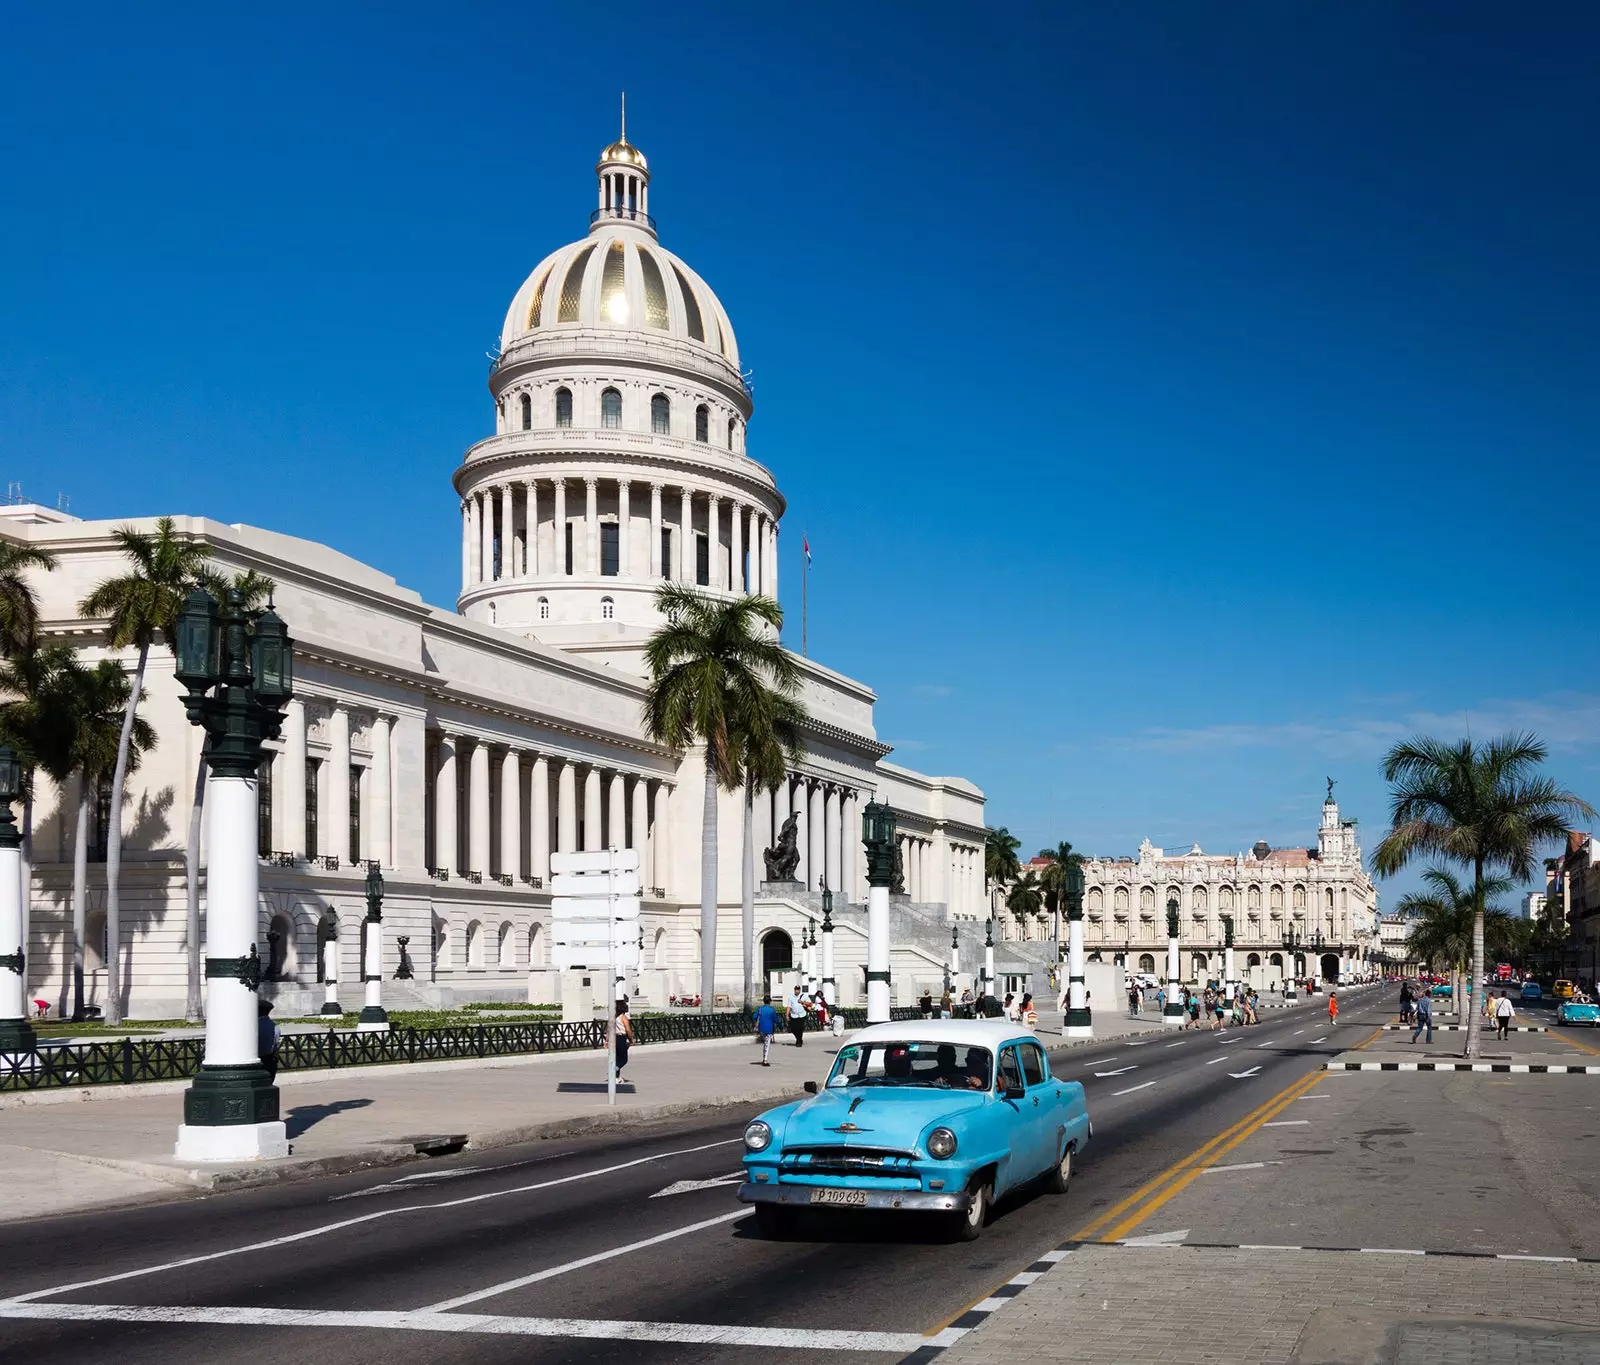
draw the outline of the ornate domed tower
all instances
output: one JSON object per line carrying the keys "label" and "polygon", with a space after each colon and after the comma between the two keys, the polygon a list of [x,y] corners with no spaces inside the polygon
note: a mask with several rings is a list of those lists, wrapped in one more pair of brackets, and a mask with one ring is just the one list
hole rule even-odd
{"label": "ornate domed tower", "polygon": [[644,154],[628,142],[624,134],[600,154],[597,201],[586,237],[549,254],[530,274],[510,304],[489,386],[495,402],[496,434],[470,448],[453,478],[463,513],[461,614],[638,671],[642,644],[660,620],[652,599],[661,583],[672,579],[721,594],[777,592],[777,529],[785,504],[770,473],[746,454],[746,430],[752,407],[732,327],[717,297],[690,267],[659,245],[650,207],[650,172]]}

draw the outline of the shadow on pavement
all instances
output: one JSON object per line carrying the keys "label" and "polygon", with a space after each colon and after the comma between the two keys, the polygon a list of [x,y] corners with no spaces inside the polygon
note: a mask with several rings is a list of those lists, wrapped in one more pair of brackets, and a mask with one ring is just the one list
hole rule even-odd
{"label": "shadow on pavement", "polygon": [[323,1119],[345,1111],[367,1107],[373,1103],[372,1099],[361,1098],[316,1105],[301,1105],[290,1110],[285,1118],[286,1137],[292,1140]]}

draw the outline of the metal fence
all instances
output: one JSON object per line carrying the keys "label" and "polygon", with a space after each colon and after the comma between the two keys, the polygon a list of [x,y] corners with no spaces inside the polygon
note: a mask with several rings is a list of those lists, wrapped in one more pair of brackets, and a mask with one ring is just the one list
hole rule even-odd
{"label": "metal fence", "polygon": [[[385,1032],[329,1031],[282,1035],[279,1049],[279,1069],[286,1072],[382,1064],[529,1055],[599,1049],[605,1044],[604,1020],[578,1022],[528,1021],[427,1028],[395,1027]],[[200,1071],[204,1050],[203,1038],[125,1039],[72,1043],[41,1048],[37,1053],[0,1054],[0,1092],[188,1079]],[[633,1019],[634,1039],[640,1044],[717,1039],[749,1035],[753,1028],[748,1014],[739,1011],[708,1014],[658,1015]],[[866,1025],[865,1009],[840,1010],[848,1029]],[[918,1018],[918,1010],[898,1007],[890,1013],[895,1020]]]}

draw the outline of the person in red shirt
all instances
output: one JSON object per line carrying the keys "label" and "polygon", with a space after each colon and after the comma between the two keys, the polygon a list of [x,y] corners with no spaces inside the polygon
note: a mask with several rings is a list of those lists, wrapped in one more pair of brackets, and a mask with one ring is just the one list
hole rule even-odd
{"label": "person in red shirt", "polygon": [[1328,1005],[1328,1013],[1330,1025],[1336,1024],[1337,1020],[1338,1008],[1336,994],[1330,990]]}

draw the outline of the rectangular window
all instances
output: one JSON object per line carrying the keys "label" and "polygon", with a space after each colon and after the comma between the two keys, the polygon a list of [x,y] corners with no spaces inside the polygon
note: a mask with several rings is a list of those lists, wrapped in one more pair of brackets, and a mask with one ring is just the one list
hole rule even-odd
{"label": "rectangular window", "polygon": [[605,522],[600,525],[601,553],[601,576],[617,576],[619,572],[619,559],[620,525],[614,522]]}
{"label": "rectangular window", "polygon": [[264,856],[272,851],[273,753],[266,753],[258,770],[258,856]]}
{"label": "rectangular window", "polygon": [[710,550],[708,536],[699,533],[696,537],[696,583],[701,586],[709,586],[710,566]]}
{"label": "rectangular window", "polygon": [[319,777],[322,761],[308,758],[305,771],[305,843],[307,857],[313,859],[319,856],[318,833],[318,801]]}
{"label": "rectangular window", "polygon": [[564,571],[568,576],[574,573],[574,525],[570,520],[565,523],[565,535],[564,556],[565,566]]}
{"label": "rectangular window", "polygon": [[350,858],[353,863],[360,862],[362,857],[361,800],[361,784],[362,768],[351,764],[349,771],[349,839]]}
{"label": "rectangular window", "polygon": [[109,777],[103,777],[97,782],[94,800],[89,857],[92,861],[103,862],[107,859],[111,804],[111,781]]}
{"label": "rectangular window", "polygon": [[670,528],[664,526],[661,530],[660,557],[660,575],[664,580],[672,577],[672,532]]}

